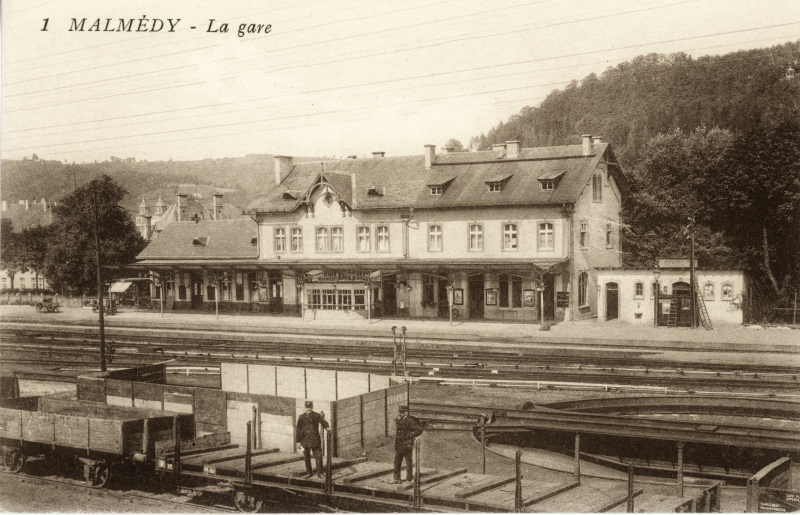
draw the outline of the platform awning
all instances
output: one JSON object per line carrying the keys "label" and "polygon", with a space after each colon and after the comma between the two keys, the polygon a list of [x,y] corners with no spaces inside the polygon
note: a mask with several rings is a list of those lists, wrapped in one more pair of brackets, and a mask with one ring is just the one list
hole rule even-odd
{"label": "platform awning", "polygon": [[122,282],[116,282],[112,284],[109,290],[110,293],[123,293],[130,287],[132,283],[130,282],[120,281]]}
{"label": "platform awning", "polygon": [[385,273],[408,272],[440,272],[444,273],[460,271],[477,272],[501,272],[510,271],[540,273],[556,272],[568,262],[569,258],[544,258],[522,259],[518,258],[452,259],[447,260],[439,259],[405,258],[389,259],[344,259],[285,259],[263,260],[144,260],[127,266],[125,268],[168,271],[189,270],[217,270],[221,269],[236,270],[289,270],[301,272],[316,270],[326,270],[339,271],[346,270],[381,271]]}

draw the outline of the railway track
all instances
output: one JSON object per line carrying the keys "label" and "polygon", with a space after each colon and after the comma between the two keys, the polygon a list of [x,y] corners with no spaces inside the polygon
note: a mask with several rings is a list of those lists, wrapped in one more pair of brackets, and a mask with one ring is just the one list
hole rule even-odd
{"label": "railway track", "polygon": [[[654,350],[652,344],[604,349],[597,346],[578,345],[495,348],[491,349],[462,346],[451,343],[444,346],[416,341],[408,341],[406,369],[410,375],[449,378],[581,382],[647,385],[688,389],[709,388],[740,389],[759,391],[800,391],[800,367],[796,360],[788,359],[785,366],[717,362],[663,357],[663,349]],[[152,331],[126,328],[111,328],[106,339],[109,349],[114,349],[112,366],[132,366],[171,360],[175,365],[209,367],[217,367],[221,361],[279,365],[300,365],[310,368],[331,368],[387,374],[402,373],[402,366],[393,364],[392,339],[325,336],[210,332],[177,337],[178,331]],[[31,325],[36,331],[25,329],[23,324],[3,322],[3,340],[0,347],[3,363],[52,367],[87,367],[98,362],[96,327]],[[674,349],[686,350],[682,344]]]}
{"label": "railway track", "polygon": [[[112,496],[120,500],[127,500],[132,503],[144,500],[172,508],[178,511],[185,510],[188,505],[194,510],[210,513],[235,513],[236,511],[232,506],[216,505],[209,506],[195,503],[187,504],[186,500],[178,501],[164,498],[157,494],[149,494],[140,490],[135,492],[130,490],[137,488],[136,480],[132,479],[125,484],[125,490],[109,489],[103,490],[104,495]],[[66,487],[74,490],[96,492],[96,488],[84,482],[62,478],[56,478],[23,472],[14,472],[0,471],[0,478],[7,483],[16,479],[25,478],[25,480],[43,485],[50,485],[62,489]]]}
{"label": "railway track", "polygon": [[[424,360],[409,360],[406,367],[409,374],[415,376],[484,380],[488,379],[603,383],[627,385],[644,385],[687,388],[705,388],[710,387],[731,389],[800,391],[800,382],[795,374],[783,373],[744,373],[738,370],[728,371],[688,370],[676,368],[660,369],[627,366],[609,367],[576,364],[554,365],[531,364],[519,357],[514,360],[483,363],[451,356],[449,360],[440,362],[426,356]],[[252,348],[239,350],[214,348],[207,351],[163,349],[156,353],[144,346],[131,347],[124,342],[115,342],[112,366],[129,366],[149,364],[170,360],[175,366],[218,367],[221,361],[284,366],[298,365],[308,368],[335,368],[339,370],[369,372],[389,375],[403,368],[393,365],[392,356],[357,356],[310,355],[301,351],[310,349],[282,349],[282,354],[255,353]],[[31,345],[19,346],[5,343],[0,346],[4,364],[32,365],[46,367],[85,367],[98,363],[99,351],[93,345]]]}

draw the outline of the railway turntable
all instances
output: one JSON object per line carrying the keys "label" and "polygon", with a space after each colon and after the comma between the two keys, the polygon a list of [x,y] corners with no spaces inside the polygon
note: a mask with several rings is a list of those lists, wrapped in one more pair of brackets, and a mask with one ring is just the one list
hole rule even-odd
{"label": "railway turntable", "polygon": [[[181,444],[193,446],[192,450],[182,452],[179,448],[163,451],[156,459],[156,469],[181,484],[226,484],[233,490],[236,507],[241,511],[257,512],[269,501],[314,507],[324,507],[365,512],[475,511],[479,512],[552,511],[553,506],[569,507],[569,511],[603,512],[626,503],[630,496],[640,495],[642,491],[629,492],[627,486],[618,482],[605,482],[601,485],[582,484],[578,478],[544,480],[524,479],[520,474],[500,477],[469,472],[465,469],[445,470],[417,465],[414,480],[398,484],[392,483],[393,469],[392,464],[368,461],[364,458],[338,458],[328,455],[324,478],[306,476],[302,455],[271,449],[255,449],[250,445],[243,447],[228,444],[229,435],[217,434]],[[214,441],[214,445],[204,446],[209,439]]]}

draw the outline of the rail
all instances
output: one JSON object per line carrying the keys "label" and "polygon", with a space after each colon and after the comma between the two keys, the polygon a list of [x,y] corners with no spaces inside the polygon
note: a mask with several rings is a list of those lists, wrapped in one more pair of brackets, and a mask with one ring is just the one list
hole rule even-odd
{"label": "rail", "polygon": [[[656,392],[665,394],[669,392],[669,387],[615,384],[575,382],[523,380],[477,379],[462,379],[435,377],[413,377],[408,379],[412,382],[434,382],[440,385],[451,386],[494,387],[533,388],[540,390],[544,388],[551,388],[585,390],[618,391]],[[405,379],[398,376],[391,379],[400,380]]]}

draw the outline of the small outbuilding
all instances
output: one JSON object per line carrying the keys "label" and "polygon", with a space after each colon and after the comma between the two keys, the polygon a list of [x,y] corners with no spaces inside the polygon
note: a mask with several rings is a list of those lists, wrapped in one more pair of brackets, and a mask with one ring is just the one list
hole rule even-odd
{"label": "small outbuilding", "polygon": [[[617,320],[629,323],[656,326],[691,326],[691,295],[689,259],[660,259],[658,266],[652,269],[632,268],[598,268],[597,292],[598,320],[603,321]],[[696,293],[698,316],[705,310],[712,324],[743,324],[742,302],[747,288],[744,270],[738,269],[699,268],[695,267]]]}

